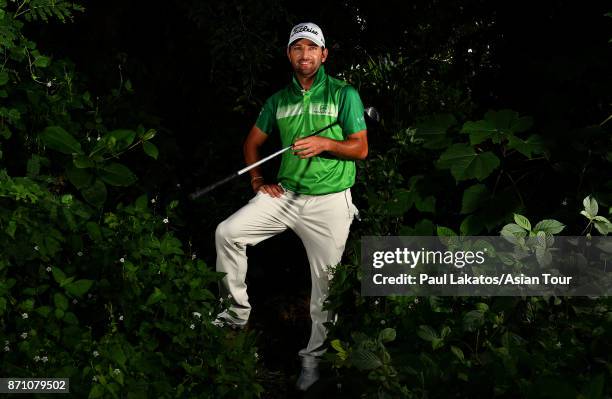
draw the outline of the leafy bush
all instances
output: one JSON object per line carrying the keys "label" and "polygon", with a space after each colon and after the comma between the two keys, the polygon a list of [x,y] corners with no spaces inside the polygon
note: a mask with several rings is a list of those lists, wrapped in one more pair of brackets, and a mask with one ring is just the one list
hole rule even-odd
{"label": "leafy bush", "polygon": [[0,282],[1,368],[6,375],[21,377],[70,377],[71,391],[79,397],[164,397],[210,397],[247,398],[260,396],[262,388],[254,381],[257,357],[253,333],[226,334],[210,322],[227,304],[217,300],[209,288],[214,288],[221,277],[178,240],[172,228],[177,202],[163,206],[139,191],[136,174],[118,160],[136,146],[153,159],[159,154],[152,141],[155,129],[108,129],[103,104],[85,90],[72,63],[43,55],[23,34],[25,21],[36,23],[52,18],[71,20],[73,11],[83,8],[71,2],[42,1],[0,2],[0,43],[6,58],[0,74],[0,138],[0,160]]}
{"label": "leafy bush", "polygon": [[[362,283],[358,266],[336,267],[327,307],[341,314],[336,323],[329,324],[331,345],[335,352],[326,355],[341,375],[342,386],[359,387],[363,397],[393,398],[433,396],[438,398],[459,393],[463,396],[602,398],[609,392],[610,364],[605,354],[610,350],[612,320],[610,311],[612,303],[609,297],[590,298],[586,297],[405,297],[363,298],[353,289]],[[526,236],[551,236],[563,231],[564,225],[555,220],[543,220],[532,227],[530,221],[522,215],[514,215],[515,223],[504,225],[501,235],[524,248]],[[588,218],[590,227],[597,212],[597,201],[590,197],[585,198],[583,214]],[[600,217],[600,230],[606,235],[611,224],[607,218]],[[546,262],[545,251],[530,247],[526,250],[535,252],[539,262]]]}

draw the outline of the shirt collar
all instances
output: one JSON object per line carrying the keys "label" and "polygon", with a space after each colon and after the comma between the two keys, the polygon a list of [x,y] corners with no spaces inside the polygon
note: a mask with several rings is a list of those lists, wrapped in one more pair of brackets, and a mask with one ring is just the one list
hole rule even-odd
{"label": "shirt collar", "polygon": [[[311,91],[323,83],[326,77],[325,69],[323,64],[321,64],[315,76],[315,78],[309,90],[307,91]],[[303,89],[300,83],[297,79],[294,72],[292,80],[292,86],[298,93],[302,93]]]}

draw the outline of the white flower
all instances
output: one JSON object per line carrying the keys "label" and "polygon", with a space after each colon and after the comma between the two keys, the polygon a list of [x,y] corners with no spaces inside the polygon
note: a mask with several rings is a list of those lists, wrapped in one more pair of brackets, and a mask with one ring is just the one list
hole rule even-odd
{"label": "white flower", "polygon": [[467,51],[468,53],[472,53],[473,51],[470,47]]}
{"label": "white flower", "polygon": [[73,299],[72,303],[75,304],[79,303],[77,302],[79,301],[75,298],[76,299]]}
{"label": "white flower", "polygon": [[193,254],[192,255],[192,260],[196,259],[196,253],[195,253]]}
{"label": "white flower", "polygon": [[192,330],[195,329],[195,324],[191,324],[190,326],[190,330],[191,328]]}
{"label": "white flower", "polygon": [[164,218],[163,221],[163,223],[168,224],[169,223],[169,219],[168,218]]}
{"label": "white flower", "polygon": [[[208,314],[210,317],[212,315],[212,311],[209,311]],[[8,340],[7,343],[8,345]]]}
{"label": "white flower", "polygon": [[118,260],[122,263],[126,262],[125,261],[125,257],[124,259],[123,257]]}
{"label": "white flower", "polygon": [[151,198],[151,203],[155,204],[156,202],[155,198],[153,198],[152,200]]}
{"label": "white flower", "polygon": [[560,341],[558,341],[555,346],[558,348],[561,348],[562,345]]}
{"label": "white flower", "polygon": [[9,352],[10,350],[9,346],[5,346],[4,349],[5,352]]}
{"label": "white flower", "polygon": [[20,335],[22,339],[26,339],[28,335],[25,331],[24,333],[23,333]]}
{"label": "white flower", "polygon": [[195,317],[199,318],[201,317],[201,313],[197,312],[193,312],[192,315]]}
{"label": "white flower", "polygon": [[121,373],[122,372],[118,369],[114,369],[113,372],[117,375]]}
{"label": "white flower", "polygon": [[43,356],[41,359],[42,362],[45,363],[48,361],[48,357],[47,356]]}
{"label": "white flower", "polygon": [[378,299],[374,301],[374,304],[377,305],[379,304],[379,300]]}
{"label": "white flower", "polygon": [[46,269],[47,272],[51,272],[52,270],[52,269],[49,265]]}
{"label": "white flower", "polygon": [[47,87],[51,87],[52,86],[52,82],[50,81],[48,81],[46,85]]}
{"label": "white flower", "polygon": [[386,323],[386,321],[385,320],[381,320],[380,323],[381,325],[385,325]]}
{"label": "white flower", "polygon": [[35,363],[36,362],[40,361],[40,358],[37,354],[34,358]]}
{"label": "white flower", "polygon": [[92,379],[93,382],[97,382],[98,378],[97,380],[97,376],[93,376]]}
{"label": "white flower", "polygon": [[419,303],[419,299],[417,298],[415,298],[414,301],[415,304],[418,304]]}
{"label": "white flower", "polygon": [[91,141],[91,137],[89,135],[87,138],[88,143],[89,142]]}
{"label": "white flower", "polygon": [[27,313],[22,313],[22,315],[21,315],[23,319],[27,319],[29,317]]}
{"label": "white flower", "polygon": [[89,297],[87,298],[92,298],[92,294],[90,293],[89,292],[87,296]]}
{"label": "white flower", "polygon": [[77,256],[81,257],[83,254],[80,250],[78,253],[77,251]]}
{"label": "white flower", "polygon": [[123,321],[124,320],[124,316],[122,315],[120,315],[119,318],[120,321]]}
{"label": "white flower", "polygon": [[38,251],[39,249],[39,247],[38,246],[34,246],[34,250]]}
{"label": "white flower", "polygon": [[93,352],[93,356],[96,357],[100,356],[99,355],[99,352],[95,350]]}
{"label": "white flower", "polygon": [[180,188],[181,186],[180,182],[179,184],[178,182],[176,185],[177,188]]}
{"label": "white flower", "polygon": [[255,359],[259,359],[259,356],[257,352],[255,352],[254,355]]}
{"label": "white flower", "polygon": [[102,138],[100,136],[97,136],[96,141],[98,141]]}

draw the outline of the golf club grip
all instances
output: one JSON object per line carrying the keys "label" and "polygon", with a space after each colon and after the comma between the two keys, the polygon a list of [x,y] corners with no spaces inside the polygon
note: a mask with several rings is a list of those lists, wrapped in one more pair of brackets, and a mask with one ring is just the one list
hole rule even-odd
{"label": "golf club grip", "polygon": [[190,200],[194,200],[214,189],[219,186],[231,180],[239,175],[238,173],[234,173],[208,186],[189,195]]}

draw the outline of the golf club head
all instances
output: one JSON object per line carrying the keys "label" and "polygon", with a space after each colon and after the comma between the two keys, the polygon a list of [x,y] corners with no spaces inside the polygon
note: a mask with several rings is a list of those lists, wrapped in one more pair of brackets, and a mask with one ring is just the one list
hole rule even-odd
{"label": "golf club head", "polygon": [[366,116],[369,120],[373,122],[378,123],[380,122],[380,113],[373,107],[372,106],[365,108],[364,112]]}

